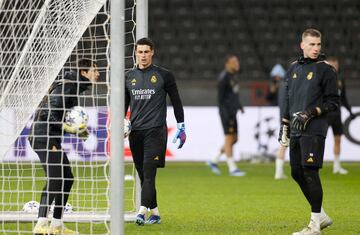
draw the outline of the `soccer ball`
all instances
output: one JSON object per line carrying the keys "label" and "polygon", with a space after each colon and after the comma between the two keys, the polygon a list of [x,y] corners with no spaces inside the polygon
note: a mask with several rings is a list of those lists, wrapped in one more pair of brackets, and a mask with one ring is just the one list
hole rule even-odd
{"label": "soccer ball", "polygon": [[38,213],[40,205],[37,201],[30,201],[26,203],[25,203],[22,209],[22,211],[26,212],[27,213]]}
{"label": "soccer ball", "polygon": [[129,135],[131,131],[131,124],[129,120],[128,119],[124,119],[124,138],[127,138]]}
{"label": "soccer ball", "polygon": [[65,119],[65,123],[75,132],[80,129],[82,129],[86,127],[88,122],[89,117],[88,115],[82,107],[78,106],[74,106],[71,110],[66,113]]}

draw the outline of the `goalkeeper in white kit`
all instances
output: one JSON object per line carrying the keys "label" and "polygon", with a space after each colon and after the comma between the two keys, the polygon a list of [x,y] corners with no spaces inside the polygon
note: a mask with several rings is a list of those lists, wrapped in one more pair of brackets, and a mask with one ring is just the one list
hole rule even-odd
{"label": "goalkeeper in white kit", "polygon": [[[64,131],[73,134],[77,134],[82,138],[87,138],[88,134],[87,127],[75,131],[70,127],[63,123],[66,111],[78,105],[78,101],[79,95],[89,88],[94,83],[98,80],[100,74],[95,63],[89,59],[80,59],[78,62],[78,71],[71,70],[65,73],[63,80],[55,81],[50,88],[47,95],[43,99],[38,108],[36,113],[29,138],[31,146],[37,154],[41,162],[47,178],[47,182],[43,189],[41,197],[37,223],[33,230],[33,234],[75,234],[77,233],[65,227],[62,219],[64,211],[64,206],[66,205],[73,183],[73,176],[70,164],[66,154],[62,149],[61,142]],[[50,205],[55,202],[53,217],[50,226],[48,224],[48,216]]]}

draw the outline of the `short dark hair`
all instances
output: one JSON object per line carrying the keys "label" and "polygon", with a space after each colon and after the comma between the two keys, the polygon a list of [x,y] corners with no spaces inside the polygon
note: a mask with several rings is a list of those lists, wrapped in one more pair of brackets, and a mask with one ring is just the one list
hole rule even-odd
{"label": "short dark hair", "polygon": [[238,59],[239,61],[239,57],[237,55],[233,54],[230,54],[226,55],[226,56],[224,60],[224,64],[226,64],[230,59],[234,57]]}
{"label": "short dark hair", "polygon": [[309,28],[305,30],[302,35],[302,40],[304,40],[304,38],[308,36],[321,38],[321,32],[318,30],[313,28]]}
{"label": "short dark hair", "polygon": [[152,51],[154,48],[154,42],[149,38],[143,37],[145,38],[142,38],[138,40],[137,41],[135,45],[135,50],[136,50],[138,45],[148,45]]}
{"label": "short dark hair", "polygon": [[96,65],[96,62],[94,60],[87,58],[82,58],[78,60],[77,66],[79,70],[79,73],[84,70],[85,71],[87,72],[89,69],[95,65]]}

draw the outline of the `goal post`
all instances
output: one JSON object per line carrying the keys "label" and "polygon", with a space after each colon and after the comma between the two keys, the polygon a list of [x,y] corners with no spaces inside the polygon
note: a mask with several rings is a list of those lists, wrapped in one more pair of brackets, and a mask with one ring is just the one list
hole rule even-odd
{"label": "goal post", "polygon": [[[81,58],[89,58],[96,61],[101,75],[96,85],[78,97],[79,105],[84,107],[89,116],[88,128],[90,133],[88,140],[84,141],[70,135],[63,137],[62,148],[70,159],[74,180],[68,203],[70,204],[63,217],[71,229],[81,234],[123,234],[124,230],[123,221],[134,221],[140,202],[140,183],[136,180],[137,174],[132,162],[127,140],[122,137],[123,119],[118,117],[124,116],[123,93],[124,71],[133,68],[135,60],[134,56],[135,34],[135,12],[138,0],[23,0],[0,0],[0,74],[2,78],[0,82],[0,234],[31,234],[37,219],[37,209],[23,207],[28,201],[40,201],[40,195],[47,178],[37,156],[27,140],[32,122],[32,116],[54,80],[62,80],[67,71],[75,69],[77,60]],[[50,209],[49,219],[53,215]]]}

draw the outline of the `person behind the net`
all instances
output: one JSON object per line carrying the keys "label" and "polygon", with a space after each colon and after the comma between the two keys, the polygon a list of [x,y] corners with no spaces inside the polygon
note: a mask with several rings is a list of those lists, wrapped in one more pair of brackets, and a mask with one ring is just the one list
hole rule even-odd
{"label": "person behind the net", "polygon": [[[284,106],[285,84],[285,71],[281,64],[275,64],[270,73],[271,80],[269,87],[269,91],[266,98],[270,105],[274,105],[279,107],[280,113],[280,118],[284,111]],[[288,177],[284,173],[284,164],[285,154],[287,147],[280,144],[276,154],[275,167],[275,174],[274,179],[284,179]],[[281,117],[279,121],[281,122]]]}
{"label": "person behind the net", "polygon": [[223,71],[219,74],[218,79],[218,100],[219,112],[225,136],[224,143],[220,150],[221,151],[206,163],[210,168],[213,173],[217,175],[221,174],[218,164],[220,158],[224,155],[226,156],[226,160],[228,167],[230,176],[244,176],[245,172],[239,170],[234,160],[233,155],[233,145],[237,142],[238,138],[238,129],[237,118],[236,116],[239,109],[244,114],[244,110],[239,100],[239,85],[234,75],[240,70],[240,61],[236,55],[228,55],[225,59],[224,67]]}
{"label": "person behind the net", "polygon": [[[33,234],[75,234],[77,233],[65,227],[63,220],[64,207],[66,204],[74,181],[70,163],[66,155],[61,146],[62,137],[65,132],[72,134],[77,134],[79,138],[86,139],[88,135],[88,131],[86,125],[77,130],[64,123],[66,111],[79,104],[79,95],[89,88],[91,85],[97,81],[99,77],[99,73],[95,62],[90,59],[80,59],[77,63],[77,70],[66,71],[62,80],[56,80],[52,85],[40,104],[35,114],[30,136],[29,137],[30,144],[38,156],[41,162],[46,175],[47,181],[43,189],[41,196],[37,222],[33,230]],[[48,220],[49,208],[54,201],[53,217],[49,227]]]}
{"label": "person behind the net", "polygon": [[320,168],[322,168],[325,143],[325,139],[328,127],[327,118],[327,113],[332,112],[339,108],[339,96],[337,90],[337,75],[333,67],[326,62],[324,54],[320,54],[321,48],[321,33],[315,29],[306,29],[302,35],[302,40],[300,46],[303,53],[301,57],[291,64],[286,74],[286,88],[284,113],[282,119],[282,123],[279,134],[279,143],[285,146],[289,146],[291,173],[293,178],[298,184],[302,192],[311,206],[311,210],[310,223],[303,230],[293,233],[293,235],[315,235],[322,234],[320,230],[332,224],[332,220],[327,216],[322,207],[323,193],[319,172]]}
{"label": "person behind the net", "polygon": [[[341,146],[341,137],[343,133],[343,126],[341,118],[341,110],[340,108],[335,111],[328,114],[327,119],[328,117],[328,124],[332,129],[334,137],[334,146],[333,151],[334,155],[333,168],[333,174],[346,174],[349,172],[341,166],[340,158]],[[345,107],[348,111],[352,120],[356,117],[352,112],[351,107],[349,103],[346,95],[345,82],[344,78],[338,74],[338,92],[340,96],[340,101],[341,105]],[[335,69],[339,74],[339,60],[335,57],[328,57],[327,60]]]}
{"label": "person behind the net", "polygon": [[[130,110],[131,132],[129,136],[129,142],[135,166],[141,182],[141,204],[136,219],[136,224],[140,225],[149,224],[157,224],[161,222],[157,201],[157,195],[155,182],[157,169],[165,167],[165,157],[167,144],[168,130],[166,122],[167,107],[166,100],[168,94],[174,109],[174,113],[177,123],[177,131],[173,140],[175,144],[178,138],[180,141],[178,148],[182,148],[186,139],[183,106],[179,95],[175,78],[172,72],[162,67],[153,64],[154,44],[152,40],[148,38],[141,38],[136,42],[135,51],[137,66],[133,69],[126,73],[125,82],[125,111],[130,105]],[[149,208],[151,214],[146,220],[146,215]]]}

